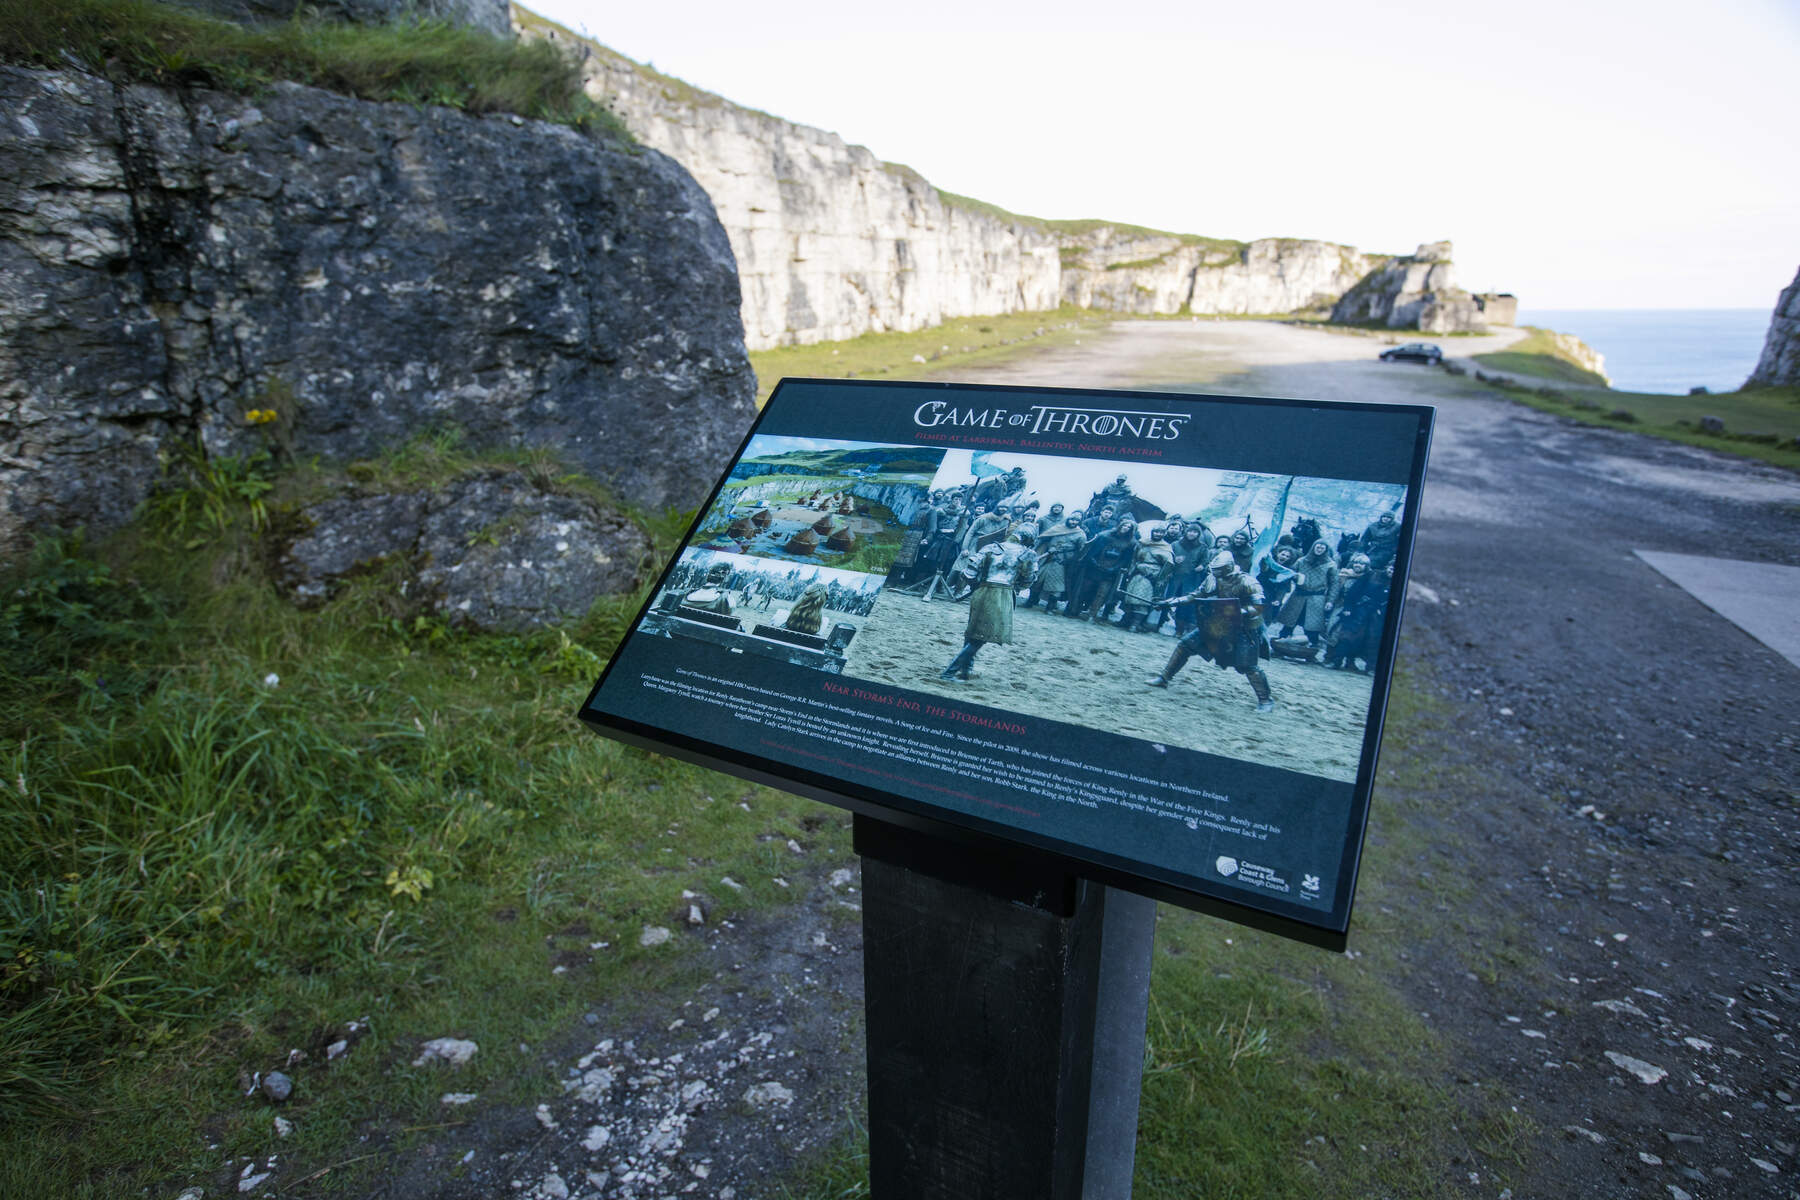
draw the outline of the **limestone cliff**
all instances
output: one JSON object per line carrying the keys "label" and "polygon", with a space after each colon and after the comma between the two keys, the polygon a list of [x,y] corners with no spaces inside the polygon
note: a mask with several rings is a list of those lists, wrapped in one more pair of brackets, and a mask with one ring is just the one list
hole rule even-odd
{"label": "limestone cliff", "polygon": [[[913,170],[886,162],[835,135],[756,112],[655,72],[515,6],[514,19],[522,35],[549,38],[581,50],[589,95],[612,108],[636,137],[682,163],[709,193],[730,238],[742,283],[745,337],[751,349],[846,338],[869,332],[919,329],[956,317],[1050,309],[1061,303],[1144,314],[1323,314],[1360,280],[1394,260],[1329,242],[1276,237],[1243,244],[1097,221],[1063,222],[1024,217],[939,191]],[[1409,301],[1400,311],[1417,315],[1421,308]]]}
{"label": "limestone cliff", "polygon": [[1745,386],[1800,386],[1800,271],[1795,279],[1778,297],[1760,358]]}
{"label": "limestone cliff", "polygon": [[556,124],[395,103],[369,103],[297,85],[277,85],[255,100],[204,90],[119,85],[85,73],[0,68],[0,507],[0,553],[42,526],[116,526],[148,492],[170,450],[199,442],[211,454],[247,453],[273,438],[297,456],[363,457],[438,427],[458,427],[472,445],[547,445],[643,507],[695,504],[753,412],[753,385],[736,316],[738,295],[731,251],[705,194],[675,163],[653,151],[603,142]]}
{"label": "limestone cliff", "polygon": [[1482,309],[1473,296],[1454,285],[1451,242],[1422,243],[1412,255],[1396,258],[1357,283],[1332,307],[1331,320],[1349,324],[1374,324],[1439,333],[1469,331],[1484,328]]}

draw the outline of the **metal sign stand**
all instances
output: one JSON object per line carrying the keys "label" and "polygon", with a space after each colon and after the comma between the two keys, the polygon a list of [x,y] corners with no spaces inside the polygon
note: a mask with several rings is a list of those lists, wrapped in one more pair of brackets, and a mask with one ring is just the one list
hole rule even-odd
{"label": "metal sign stand", "polygon": [[996,842],[980,849],[857,815],[855,848],[862,857],[871,1187],[874,1200],[1124,1200],[1130,1196],[1156,902],[1069,874]]}

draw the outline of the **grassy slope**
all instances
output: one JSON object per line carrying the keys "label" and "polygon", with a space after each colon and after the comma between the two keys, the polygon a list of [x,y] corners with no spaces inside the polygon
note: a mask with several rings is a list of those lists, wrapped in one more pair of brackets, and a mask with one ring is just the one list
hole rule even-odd
{"label": "grassy slope", "polygon": [[1604,377],[1586,369],[1558,349],[1546,330],[1528,326],[1530,333],[1504,350],[1475,356],[1474,360],[1488,369],[1587,386],[1605,387],[1607,382]]}
{"label": "grassy slope", "polygon": [[28,0],[0,5],[0,61],[64,68],[71,57],[87,68],[120,80],[178,85],[202,85],[251,94],[278,80],[297,81],[362,98],[448,106],[474,113],[509,112],[594,130],[624,142],[632,140],[614,116],[582,93],[579,64],[550,42],[502,40],[481,32],[435,22],[370,26],[298,19],[250,29],[149,0]]}
{"label": "grassy slope", "polygon": [[[459,1084],[497,1104],[532,1102],[557,1090],[543,1058],[510,1053],[576,1026],[595,996],[649,995],[679,979],[685,937],[653,951],[636,944],[644,924],[681,925],[683,888],[714,897],[714,921],[791,901],[771,877],[792,865],[788,837],[825,856],[848,854],[848,822],[816,805],[595,738],[577,728],[572,714],[639,598],[606,599],[565,634],[471,635],[401,610],[379,576],[366,579],[318,613],[297,613],[268,583],[247,487],[160,508],[152,522],[94,546],[48,541],[0,614],[0,1029],[0,1195],[121,1195],[212,1172],[223,1158],[268,1151],[268,1110],[240,1101],[239,1071],[275,1067],[293,1045],[313,1051],[285,1113],[298,1127],[282,1153],[298,1167],[366,1153],[370,1173],[441,1117],[442,1080],[406,1067],[420,1039],[452,1033],[488,1046]],[[373,1030],[349,1057],[327,1067],[319,1050],[347,1021],[366,1015]],[[418,454],[366,466],[369,479],[429,481]],[[255,498],[278,526],[299,479]]]}

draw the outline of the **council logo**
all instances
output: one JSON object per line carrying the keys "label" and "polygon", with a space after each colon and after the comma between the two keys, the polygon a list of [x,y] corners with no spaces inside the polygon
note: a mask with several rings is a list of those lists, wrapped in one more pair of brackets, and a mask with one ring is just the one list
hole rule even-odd
{"label": "council logo", "polygon": [[1216,859],[1215,868],[1221,875],[1229,877],[1237,872],[1239,865],[1236,859],[1229,856],[1221,856]]}

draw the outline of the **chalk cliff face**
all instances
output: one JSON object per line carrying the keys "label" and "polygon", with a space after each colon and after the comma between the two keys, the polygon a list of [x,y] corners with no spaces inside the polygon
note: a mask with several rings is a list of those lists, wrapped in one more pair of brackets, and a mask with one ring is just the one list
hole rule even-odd
{"label": "chalk cliff face", "polygon": [[1352,287],[1332,309],[1331,318],[1334,322],[1354,324],[1384,324],[1390,328],[1415,328],[1425,332],[1444,333],[1477,330],[1485,327],[1482,310],[1473,297],[1454,283],[1451,242],[1421,244],[1413,255],[1393,259]]}
{"label": "chalk cliff face", "polygon": [[912,171],[882,163],[864,147],[848,145],[834,134],[769,117],[662,78],[598,47],[587,58],[588,92],[620,115],[637,138],[682,163],[708,192],[731,239],[741,283],[746,341],[751,348],[842,339],[873,331],[919,329],[951,316],[1055,308],[1058,302],[1059,273],[1056,240],[1045,232],[949,205],[932,186]]}
{"label": "chalk cliff face", "polygon": [[1077,233],[1064,233],[1061,244],[1062,302],[1078,306],[1147,314],[1264,314],[1323,311],[1374,268],[1389,261],[1385,256],[1366,255],[1344,246],[1311,240],[1270,238],[1244,243],[1134,231],[1104,225]]}
{"label": "chalk cliff face", "polygon": [[1763,349],[1756,367],[1747,381],[1745,386],[1800,386],[1800,271],[1795,279],[1779,296],[1773,313]]}
{"label": "chalk cliff face", "polygon": [[753,413],[754,388],[736,316],[738,293],[730,249],[704,192],[664,155],[600,142],[564,127],[507,116],[470,117],[446,109],[363,102],[296,85],[279,85],[255,100],[207,91],[118,85],[83,73],[0,68],[0,503],[0,553],[43,526],[116,526],[150,490],[163,455],[196,441],[212,454],[248,453],[273,437],[298,455],[365,456],[437,427],[459,427],[472,445],[547,445],[644,508],[696,504]]}
{"label": "chalk cliff face", "polygon": [[1274,238],[1244,243],[1157,232],[1099,222],[1051,222],[1018,216],[941,193],[916,173],[828,133],[758,113],[654,72],[515,7],[516,24],[523,36],[546,37],[581,49],[589,95],[611,107],[639,140],[668,154],[690,170],[712,198],[736,256],[742,287],[746,342],[752,349],[846,338],[873,331],[920,329],[954,317],[1049,309],[1061,303],[1144,314],[1262,314],[1326,311],[1357,282],[1391,260],[1330,242]]}

